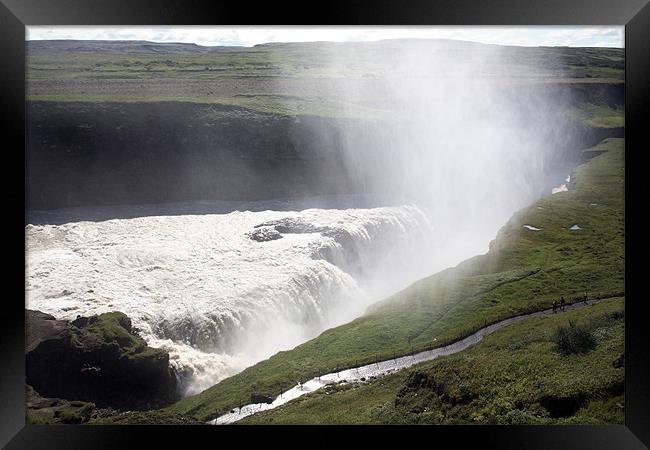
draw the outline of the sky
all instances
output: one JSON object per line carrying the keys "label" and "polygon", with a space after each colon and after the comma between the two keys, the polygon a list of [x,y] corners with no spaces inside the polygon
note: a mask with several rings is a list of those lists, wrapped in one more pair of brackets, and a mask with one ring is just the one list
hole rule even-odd
{"label": "sky", "polygon": [[244,46],[248,47],[258,44],[273,42],[346,41],[375,41],[385,39],[408,38],[443,38],[503,45],[534,46],[611,47],[624,48],[624,26],[577,26],[573,27],[559,26],[533,26],[525,27],[479,26],[466,27],[450,26],[268,26],[67,26],[29,26],[26,31],[26,40],[61,39],[106,40],[143,40],[155,42],[176,42],[193,43],[206,46]]}

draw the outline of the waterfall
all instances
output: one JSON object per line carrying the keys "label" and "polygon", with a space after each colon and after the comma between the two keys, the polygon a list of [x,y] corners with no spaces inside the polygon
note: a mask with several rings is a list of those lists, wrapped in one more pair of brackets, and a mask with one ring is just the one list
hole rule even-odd
{"label": "waterfall", "polygon": [[59,225],[27,225],[26,230],[27,268],[26,291],[28,308],[40,310],[66,319],[118,310],[127,314],[148,344],[169,349],[171,363],[181,378],[186,393],[197,392],[278,351],[289,349],[329,328],[357,318],[369,304],[424,275],[424,268],[414,256],[431,234],[431,225],[423,212],[414,205],[361,209],[308,209],[300,211],[235,211],[219,214],[160,216],[64,223]]}

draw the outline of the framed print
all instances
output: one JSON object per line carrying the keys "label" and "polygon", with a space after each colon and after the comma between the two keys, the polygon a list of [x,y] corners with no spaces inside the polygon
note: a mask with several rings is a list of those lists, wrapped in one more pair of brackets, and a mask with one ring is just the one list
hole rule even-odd
{"label": "framed print", "polygon": [[165,2],[2,1],[3,95],[12,180],[9,201],[14,237],[7,240],[11,260],[24,258],[24,267],[6,281],[25,294],[8,296],[3,333],[2,443],[9,448],[121,447],[138,437],[167,444],[240,437],[242,432],[299,434],[305,440],[343,431],[380,437],[396,433],[504,448],[646,448],[649,442],[647,329],[641,292],[644,234],[641,156],[647,140],[642,118],[648,107],[647,59],[650,10],[646,3],[528,2],[415,2],[403,6],[358,1],[340,8],[321,4],[317,24],[308,13],[285,16],[287,7]]}

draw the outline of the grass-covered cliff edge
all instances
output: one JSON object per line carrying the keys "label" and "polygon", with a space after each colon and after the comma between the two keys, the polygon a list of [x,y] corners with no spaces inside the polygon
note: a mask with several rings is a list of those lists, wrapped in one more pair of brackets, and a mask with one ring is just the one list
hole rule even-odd
{"label": "grass-covered cliff edge", "polygon": [[[562,295],[572,303],[587,291],[591,297],[617,297],[600,305],[548,319],[537,319],[501,330],[468,352],[434,361],[348,392],[332,395],[324,390],[248,421],[276,420],[290,422],[387,422],[404,421],[489,423],[507,421],[556,421],[621,422],[623,370],[612,365],[623,350],[624,254],[624,152],[622,139],[608,139],[584,152],[596,156],[573,171],[571,190],[551,195],[516,213],[500,231],[489,252],[419,282],[372,307],[367,314],[343,326],[332,329],[290,351],[281,352],[195,396],[181,400],[167,409],[206,420],[248,401],[252,392],[276,395],[296,383],[333,370],[439,346],[457,340],[488,324],[518,314],[547,308]],[[555,351],[552,336],[560,325],[567,326],[570,318],[596,337],[596,348],[584,354],[563,356]],[[414,405],[415,417],[402,413],[408,402],[403,395],[413,387],[408,376],[419,370],[428,381],[422,384],[431,403]],[[468,390],[464,400],[442,406],[450,391],[437,391],[435,380],[443,381],[452,389]],[[323,395],[332,399],[322,406],[315,406]],[[520,367],[512,374],[505,367]],[[535,231],[525,228],[525,224],[542,230]],[[376,407],[385,407],[381,414]]]}
{"label": "grass-covered cliff edge", "polygon": [[[498,46],[451,40],[399,39],[374,42],[323,42],[262,44],[251,47],[208,47],[190,44],[168,44],[139,41],[27,41],[28,100],[66,102],[152,102],[171,101],[238,106],[253,111],[294,116],[298,115],[341,116],[340,104],[352,104],[344,110],[349,114],[364,117],[384,109],[383,98],[369,97],[376,79],[396,69],[386,65],[392,57],[414,48],[421,48],[439,55],[442,61],[449,55],[459,58],[471,52],[498,49],[499,59],[484,61],[486,73],[496,74],[509,84],[576,84],[583,90],[586,85],[621,85],[624,80],[624,50],[615,48],[528,47]],[[332,91],[327,82],[343,79],[358,88],[359,99],[351,99]]]}

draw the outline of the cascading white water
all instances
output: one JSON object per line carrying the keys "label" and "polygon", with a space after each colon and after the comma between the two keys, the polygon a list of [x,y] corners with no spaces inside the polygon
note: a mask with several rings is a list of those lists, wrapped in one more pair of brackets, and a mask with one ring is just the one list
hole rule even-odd
{"label": "cascading white water", "polygon": [[[423,213],[413,206],[364,209],[310,209],[297,212],[283,211],[237,211],[219,214],[143,217],[92,222],[72,222],[59,225],[27,225],[26,230],[27,275],[26,284],[27,307],[50,313],[61,318],[73,319],[77,316],[118,310],[128,314],[149,344],[169,348],[171,362],[181,376],[186,394],[197,392],[280,350],[291,348],[326,329],[358,317],[370,302],[426,274],[429,269],[414,257],[430,235],[431,227]],[[277,238],[268,240],[252,239],[253,232],[264,228]]]}

